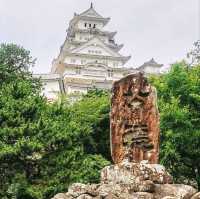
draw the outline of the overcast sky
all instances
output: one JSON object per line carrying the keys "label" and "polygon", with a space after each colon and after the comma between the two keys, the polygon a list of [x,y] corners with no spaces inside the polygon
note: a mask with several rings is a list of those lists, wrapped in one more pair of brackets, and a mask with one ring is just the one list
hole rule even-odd
{"label": "overcast sky", "polygon": [[[153,57],[160,63],[167,65],[176,61],[184,58],[186,54],[191,48],[194,41],[200,38],[200,0],[111,0],[93,0],[94,6],[97,12],[105,17],[112,17],[109,23],[104,30],[114,31],[118,32],[115,38],[117,43],[123,43],[124,47],[120,52],[125,55],[133,55],[127,66],[134,67],[139,66]],[[60,47],[64,42],[69,21],[73,16],[74,12],[79,13],[89,8],[91,0],[0,0],[0,43],[5,42],[11,42],[21,45],[25,48],[30,50],[32,55],[37,58],[37,62],[33,72],[38,73],[46,73],[50,71],[51,63],[52,59],[58,55]]]}

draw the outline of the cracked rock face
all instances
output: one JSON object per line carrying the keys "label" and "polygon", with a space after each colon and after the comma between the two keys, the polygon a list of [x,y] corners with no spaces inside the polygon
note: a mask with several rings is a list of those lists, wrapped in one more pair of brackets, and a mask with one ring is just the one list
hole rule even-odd
{"label": "cracked rock face", "polygon": [[164,166],[158,164],[154,164],[142,163],[144,162],[138,163],[122,162],[121,164],[108,166],[102,169],[101,174],[101,182],[106,183],[110,183],[110,182],[114,183],[118,183],[131,184],[137,182],[142,182],[142,184],[146,181],[150,181],[156,184],[168,184],[172,183],[172,176],[165,170]]}
{"label": "cracked rock face", "polygon": [[147,80],[142,73],[136,73],[128,76],[114,83],[112,91],[111,108],[111,122],[110,126],[111,130],[111,152],[114,163],[120,163],[126,159],[131,162],[139,162],[143,160],[147,160],[151,163],[158,163],[159,153],[159,115],[156,103],[156,89],[149,84]]}

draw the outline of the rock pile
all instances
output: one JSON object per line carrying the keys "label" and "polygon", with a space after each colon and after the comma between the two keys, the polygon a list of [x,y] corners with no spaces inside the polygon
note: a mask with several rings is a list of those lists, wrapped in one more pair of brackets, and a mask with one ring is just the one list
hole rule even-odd
{"label": "rock pile", "polygon": [[200,199],[200,193],[197,193],[197,190],[190,186],[181,184],[172,184],[173,180],[171,175],[167,172],[163,166],[158,164],[149,164],[143,160],[141,163],[123,162],[119,164],[115,165],[108,166],[102,169],[101,174],[101,180],[100,184],[87,184],[75,183],[70,186],[67,193],[61,193],[56,195],[51,199]]}

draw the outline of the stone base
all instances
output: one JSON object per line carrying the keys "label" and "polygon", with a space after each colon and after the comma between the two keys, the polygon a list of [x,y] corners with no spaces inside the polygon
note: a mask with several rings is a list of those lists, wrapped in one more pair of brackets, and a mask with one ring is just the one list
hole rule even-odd
{"label": "stone base", "polygon": [[87,184],[75,183],[70,186],[67,193],[58,194],[51,199],[194,199],[198,198],[199,194],[198,195],[197,190],[190,186],[181,184],[172,184],[172,177],[165,169],[162,165],[156,164],[149,164],[145,162],[137,163],[124,162],[120,164],[108,166],[102,169],[101,174],[101,180],[100,184]]}

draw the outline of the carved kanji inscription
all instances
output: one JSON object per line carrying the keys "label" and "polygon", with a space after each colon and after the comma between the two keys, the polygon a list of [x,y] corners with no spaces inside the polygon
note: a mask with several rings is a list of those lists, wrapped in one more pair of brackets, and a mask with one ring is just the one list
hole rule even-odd
{"label": "carved kanji inscription", "polygon": [[156,93],[156,89],[149,84],[146,78],[142,73],[136,73],[128,76],[114,83],[112,91],[111,110],[111,150],[112,156],[114,163],[119,163],[125,160],[132,162],[139,162],[143,160],[147,160],[151,163],[158,163],[159,155],[159,115],[156,102],[157,100]]}

